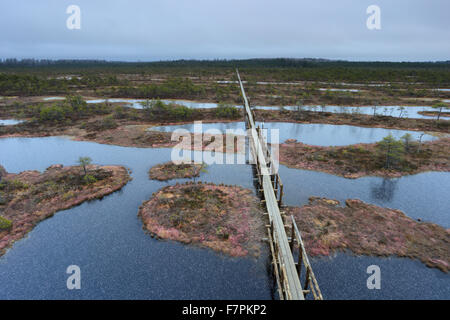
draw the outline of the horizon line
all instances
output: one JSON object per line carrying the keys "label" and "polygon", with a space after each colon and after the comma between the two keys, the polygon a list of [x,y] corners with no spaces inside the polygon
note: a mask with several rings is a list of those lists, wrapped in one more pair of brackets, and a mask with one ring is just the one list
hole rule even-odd
{"label": "horizon line", "polygon": [[139,59],[133,60],[135,59],[108,59],[86,58],[19,58],[15,57],[1,58],[0,56],[0,63],[10,62],[15,61],[19,62],[34,61],[41,62],[39,61],[60,62],[72,61],[89,62],[118,63],[151,63],[174,62],[188,61],[191,62],[225,62],[240,61],[263,60],[287,60],[298,61],[321,62],[340,62],[363,63],[450,63],[450,59],[446,60],[401,60],[397,61],[391,60],[357,60],[343,59],[321,58],[315,58],[305,57],[301,58],[287,57],[274,57],[270,58],[266,57],[240,58],[188,58],[166,59],[145,60]]}

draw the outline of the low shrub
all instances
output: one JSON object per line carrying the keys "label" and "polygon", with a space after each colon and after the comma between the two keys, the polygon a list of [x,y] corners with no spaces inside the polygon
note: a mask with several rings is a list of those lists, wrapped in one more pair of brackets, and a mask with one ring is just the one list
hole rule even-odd
{"label": "low shrub", "polygon": [[240,117],[240,110],[236,107],[232,105],[228,104],[219,103],[219,105],[215,108],[214,112],[216,116],[220,118],[235,119]]}
{"label": "low shrub", "polygon": [[118,125],[114,119],[113,120],[113,116],[109,115],[102,119],[101,124],[101,128],[104,129],[113,129],[118,127]]}
{"label": "low shrub", "polygon": [[0,217],[0,231],[4,230],[8,230],[11,229],[12,225],[12,222],[9,220],[1,216]]}
{"label": "low shrub", "polygon": [[92,184],[98,181],[93,175],[88,174],[83,177],[83,182],[86,184]]}

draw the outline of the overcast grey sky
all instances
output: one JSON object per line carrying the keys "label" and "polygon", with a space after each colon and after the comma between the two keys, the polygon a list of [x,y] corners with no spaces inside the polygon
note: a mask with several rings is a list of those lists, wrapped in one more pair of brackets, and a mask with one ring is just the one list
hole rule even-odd
{"label": "overcast grey sky", "polygon": [[[450,60],[450,0],[380,0],[376,1],[356,0],[148,0],[0,0],[0,58],[102,59],[111,60],[141,60],[192,59],[271,57],[305,57],[356,60],[413,61]],[[381,7],[381,30],[368,30],[366,26],[366,9],[371,3]],[[81,7],[81,30],[69,30],[66,26],[66,9],[71,3]]]}

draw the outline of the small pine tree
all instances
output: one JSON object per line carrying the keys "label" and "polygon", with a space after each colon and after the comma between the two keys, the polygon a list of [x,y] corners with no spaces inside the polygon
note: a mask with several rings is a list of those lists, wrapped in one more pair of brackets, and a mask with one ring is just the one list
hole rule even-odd
{"label": "small pine tree", "polygon": [[404,147],[402,142],[396,139],[390,134],[381,140],[383,141],[378,142],[378,147],[381,153],[381,155],[384,159],[384,168],[389,169],[393,168],[397,163],[401,161],[404,154]]}
{"label": "small pine tree", "polygon": [[409,153],[413,139],[411,134],[409,133],[407,133],[401,137],[402,142],[403,140],[404,147],[406,152]]}
{"label": "small pine tree", "polygon": [[435,110],[436,108],[438,112],[437,116],[437,120],[435,121],[439,122],[440,117],[443,110],[444,109],[448,109],[448,107],[444,102],[440,102],[432,106]]}
{"label": "small pine tree", "polygon": [[84,172],[84,176],[88,175],[87,174],[87,165],[91,164],[92,160],[90,157],[79,157],[78,162],[79,165],[83,168]]}

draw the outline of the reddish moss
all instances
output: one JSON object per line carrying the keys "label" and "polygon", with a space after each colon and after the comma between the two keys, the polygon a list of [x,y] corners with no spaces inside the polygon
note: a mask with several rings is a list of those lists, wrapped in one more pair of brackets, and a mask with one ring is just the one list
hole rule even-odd
{"label": "reddish moss", "polygon": [[168,186],[155,193],[151,200],[144,202],[140,208],[138,215],[142,218],[145,228],[154,236],[164,239],[168,239],[197,245],[205,247],[234,256],[243,256],[249,254],[259,255],[261,239],[264,233],[262,214],[257,199],[250,190],[235,186],[222,186],[212,184],[188,183],[180,185]]}
{"label": "reddish moss", "polygon": [[194,163],[190,164],[176,164],[172,162],[168,162],[163,164],[159,164],[153,167],[149,171],[150,180],[151,179],[162,181],[173,179],[187,178],[198,177],[203,168],[207,166],[204,164],[198,164]]}
{"label": "reddish moss", "polygon": [[382,256],[396,255],[420,260],[428,266],[438,268],[444,272],[448,272],[450,267],[450,231],[432,223],[424,222],[420,223],[408,217],[401,211],[376,206],[365,203],[360,200],[346,200],[346,207],[339,206],[339,201],[312,197],[309,204],[300,208],[296,207],[287,207],[287,213],[294,215],[309,254],[313,256],[322,255],[327,255],[336,250],[350,250],[356,254]]}

